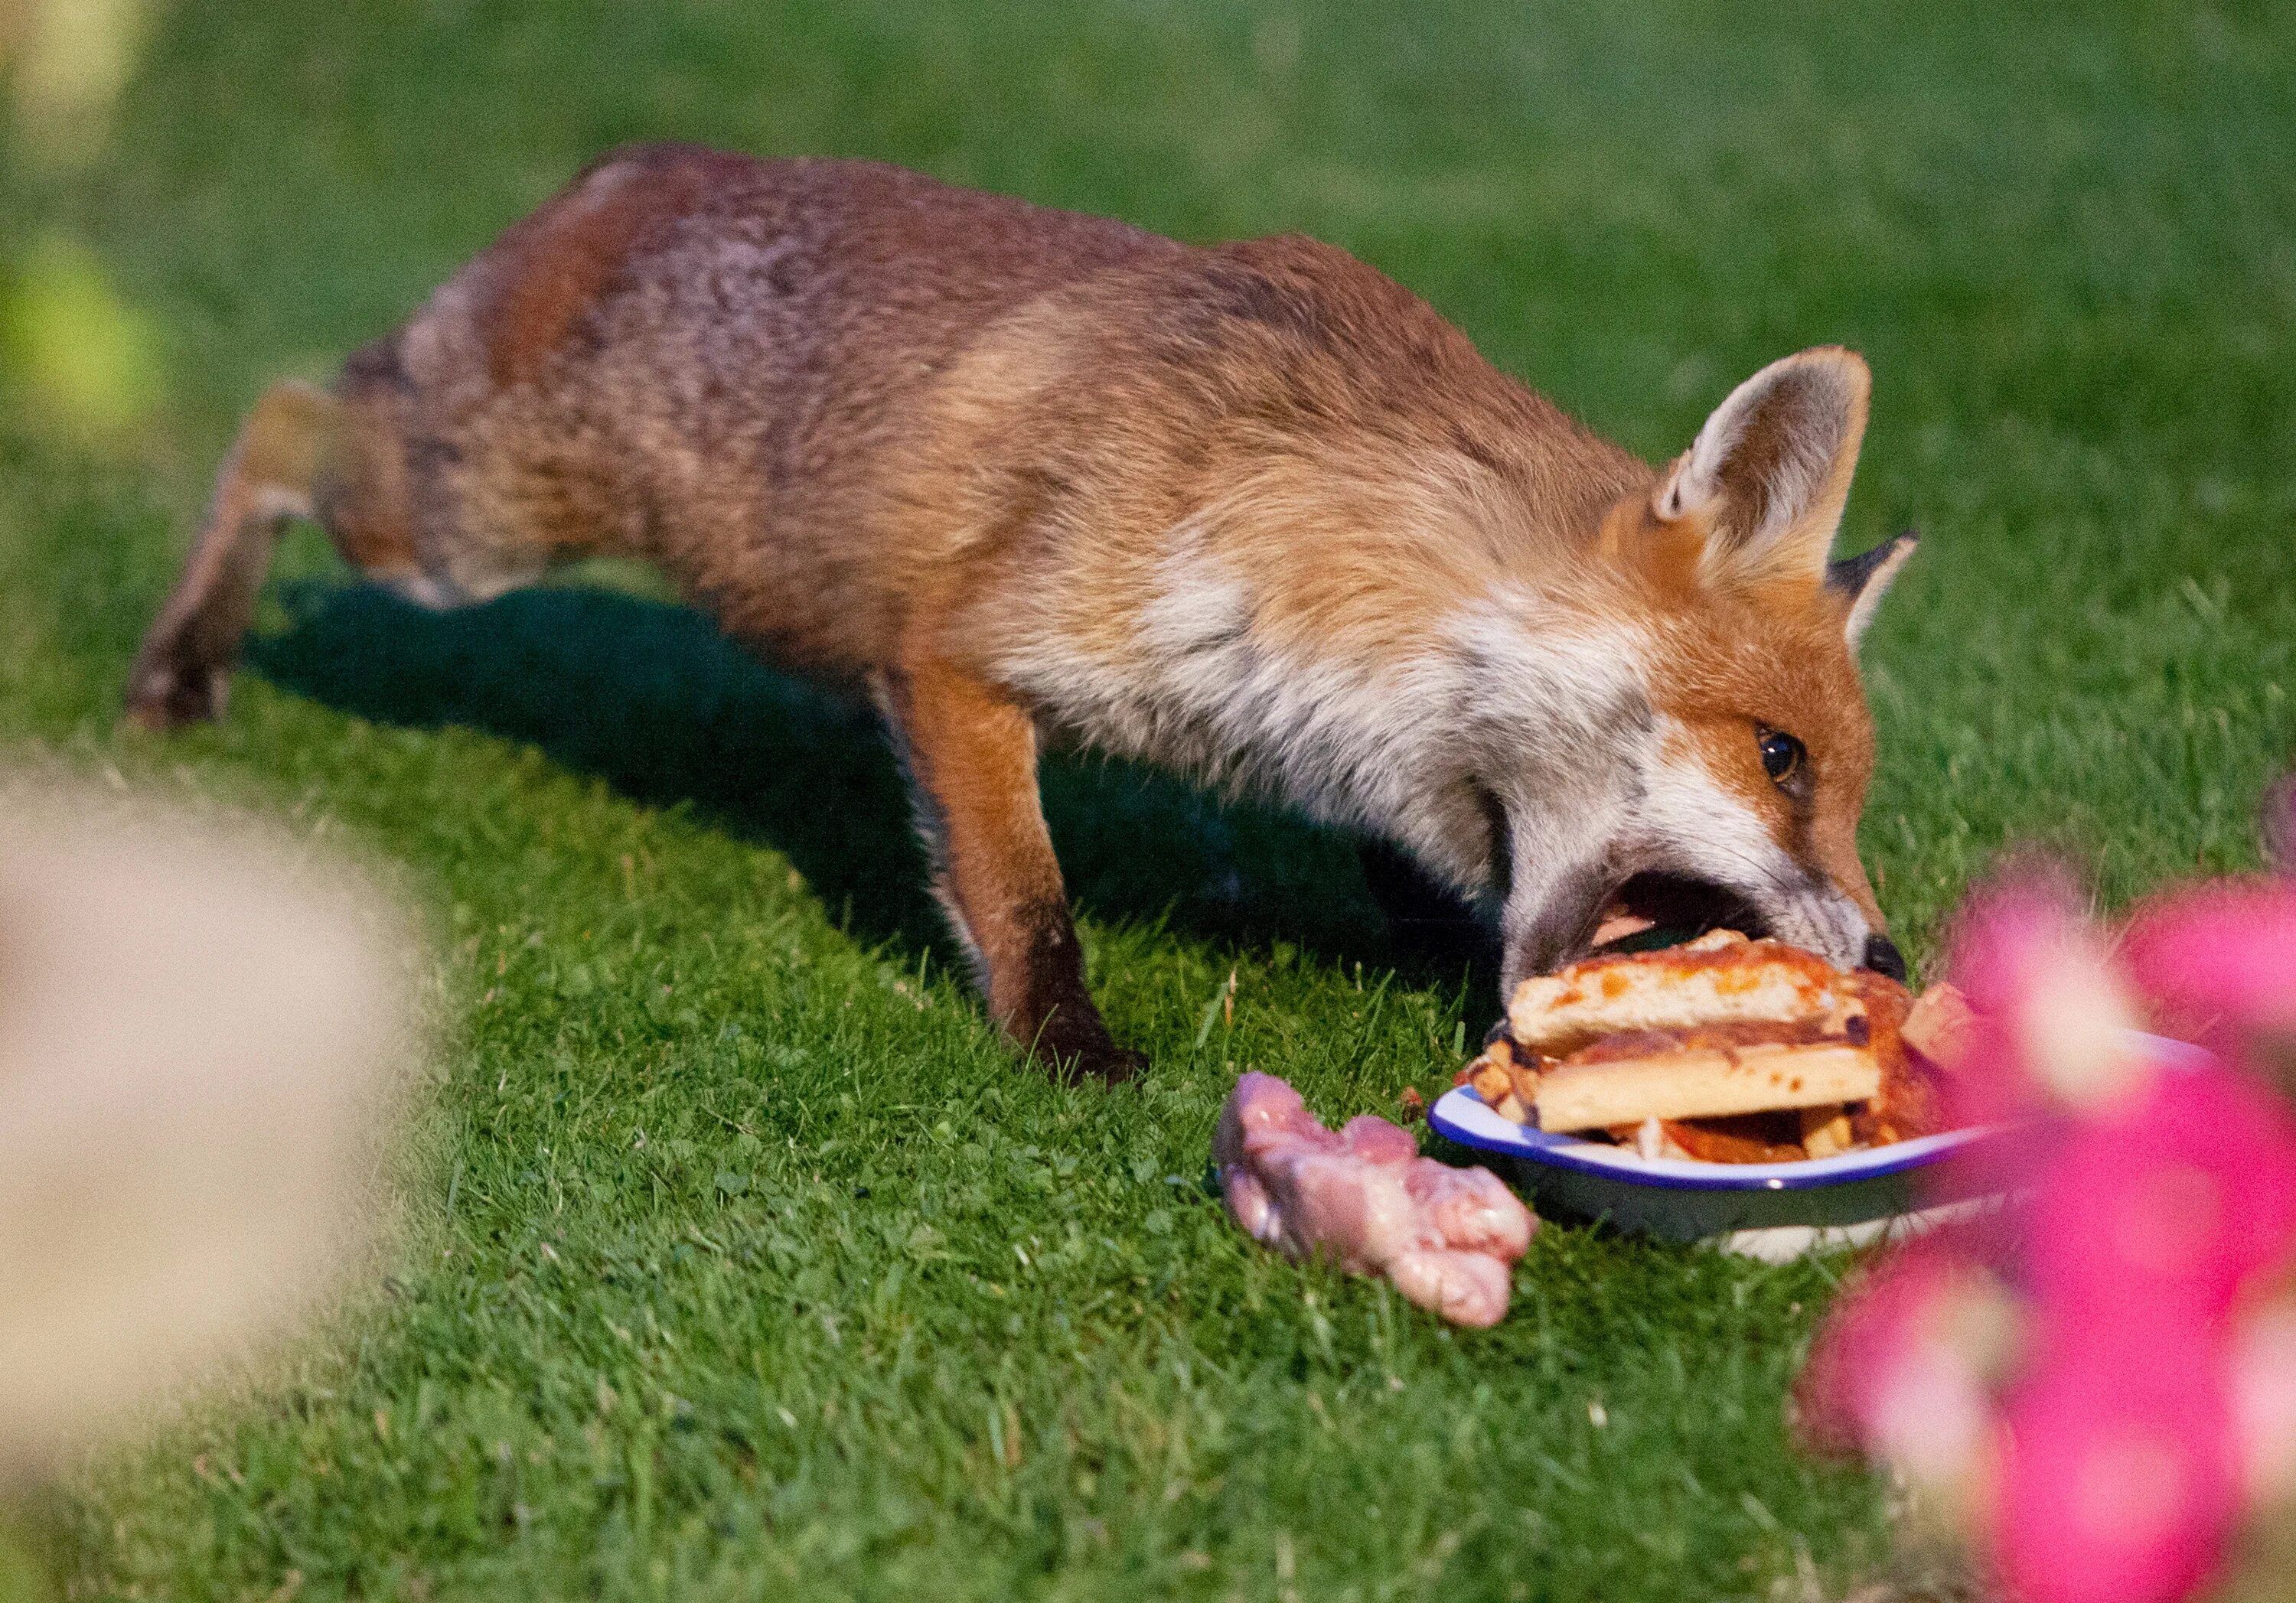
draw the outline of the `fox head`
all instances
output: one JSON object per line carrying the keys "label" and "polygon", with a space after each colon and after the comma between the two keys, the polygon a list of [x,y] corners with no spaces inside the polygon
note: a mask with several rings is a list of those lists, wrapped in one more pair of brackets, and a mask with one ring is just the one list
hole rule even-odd
{"label": "fox head", "polygon": [[1857,852],[1856,834],[1875,752],[1855,649],[1887,587],[1915,546],[1909,533],[1849,560],[1829,560],[1866,421],[1871,375],[1863,359],[1831,347],[1781,359],[1738,386],[1656,481],[1608,506],[1581,571],[1586,677],[1606,680],[1607,729],[1580,733],[1593,758],[1558,788],[1569,755],[1543,750],[1533,758],[1561,803],[1507,811],[1505,984],[1566,960],[1586,945],[1603,908],[1620,894],[1693,898],[1704,912],[1800,945],[1844,968],[1866,965],[1901,977],[1904,970]]}

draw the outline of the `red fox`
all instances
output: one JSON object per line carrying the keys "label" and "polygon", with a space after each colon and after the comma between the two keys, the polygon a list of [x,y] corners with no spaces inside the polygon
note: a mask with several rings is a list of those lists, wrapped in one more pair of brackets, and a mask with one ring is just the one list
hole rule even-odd
{"label": "red fox", "polygon": [[1095,1010],[1037,786],[1039,750],[1062,741],[1152,762],[1390,843],[1500,926],[1505,984],[1576,955],[1621,887],[1673,883],[1730,900],[1749,924],[1848,966],[1903,973],[1855,847],[1874,746],[1854,650],[1913,536],[1828,563],[1867,416],[1869,371],[1849,350],[1816,348],[1773,363],[1729,394],[1681,457],[1656,470],[1492,367],[1426,303],[1340,249],[1295,236],[1203,248],[860,161],[750,158],[656,144],[608,155],[462,269],[399,331],[351,356],[331,390],[282,385],[260,399],[224,465],[195,549],[131,670],[130,715],[153,728],[217,716],[281,523],[316,518],[351,565],[430,606],[484,601],[537,577],[554,559],[607,553],[652,560],[732,635],[775,662],[871,693],[906,765],[940,897],[1002,1029],[1072,1070],[1118,1079],[1141,1067]]}

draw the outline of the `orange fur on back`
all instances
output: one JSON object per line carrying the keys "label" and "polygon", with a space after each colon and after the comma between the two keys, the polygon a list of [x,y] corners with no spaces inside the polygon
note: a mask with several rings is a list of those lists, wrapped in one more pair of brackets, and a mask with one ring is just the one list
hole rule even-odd
{"label": "orange fur on back", "polygon": [[704,199],[713,178],[739,176],[739,159],[688,151],[673,160],[607,163],[578,180],[551,206],[512,226],[490,253],[498,259],[475,319],[481,329],[493,384],[504,389],[532,379],[577,322],[603,297],[611,281],[653,231],[665,230]]}

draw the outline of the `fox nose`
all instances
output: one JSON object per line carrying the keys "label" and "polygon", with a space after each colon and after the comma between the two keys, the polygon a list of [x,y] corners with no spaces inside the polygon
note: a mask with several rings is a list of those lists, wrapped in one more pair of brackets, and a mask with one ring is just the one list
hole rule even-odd
{"label": "fox nose", "polygon": [[1901,953],[1887,936],[1876,934],[1869,936],[1865,948],[1863,966],[1902,985],[1907,978],[1907,969]]}

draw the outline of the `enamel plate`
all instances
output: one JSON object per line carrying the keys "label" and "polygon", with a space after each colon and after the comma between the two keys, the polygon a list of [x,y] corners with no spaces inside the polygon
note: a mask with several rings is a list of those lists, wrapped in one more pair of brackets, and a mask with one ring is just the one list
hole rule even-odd
{"label": "enamel plate", "polygon": [[1669,1158],[1644,1159],[1630,1148],[1545,1132],[1511,1123],[1487,1107],[1471,1087],[1460,1085],[1440,1098],[1430,1111],[1430,1122],[1439,1133],[1459,1143],[1561,1170],[1615,1180],[1620,1183],[1670,1190],[1733,1191],[1805,1190],[1833,1187],[1875,1176],[1892,1175],[1928,1165],[1980,1137],[1981,1132],[1963,1130],[1849,1152],[1833,1157],[1768,1164],[1726,1164]]}
{"label": "enamel plate", "polygon": [[1986,1131],[1959,1131],[1815,1160],[1752,1165],[1641,1157],[1630,1149],[1513,1125],[1485,1106],[1469,1086],[1446,1092],[1429,1111],[1436,1133],[1488,1156],[1494,1166],[1531,1196],[1542,1214],[1603,1222],[1615,1227],[1677,1240],[1712,1240],[1730,1249],[1776,1261],[1819,1249],[1864,1244],[1901,1227],[1911,1229],[1984,1203],[1983,1198],[1916,1185],[1917,1171],[1987,1138]]}
{"label": "enamel plate", "polygon": [[[1542,1210],[1678,1240],[1718,1239],[1726,1247],[1771,1259],[1860,1242],[1989,1206],[1996,1200],[1982,1190],[1995,1165],[1949,1164],[1925,1178],[1919,1172],[1999,1137],[1998,1129],[1965,1129],[1819,1159],[1773,1164],[1718,1164],[1684,1159],[1644,1159],[1630,1149],[1516,1125],[1486,1107],[1469,1086],[1458,1086],[1443,1095],[1428,1112],[1436,1133],[1488,1156],[1500,1172],[1530,1194]],[[2144,1048],[2169,1067],[2190,1067],[2208,1060],[2207,1054],[2185,1043],[2145,1035]]]}

